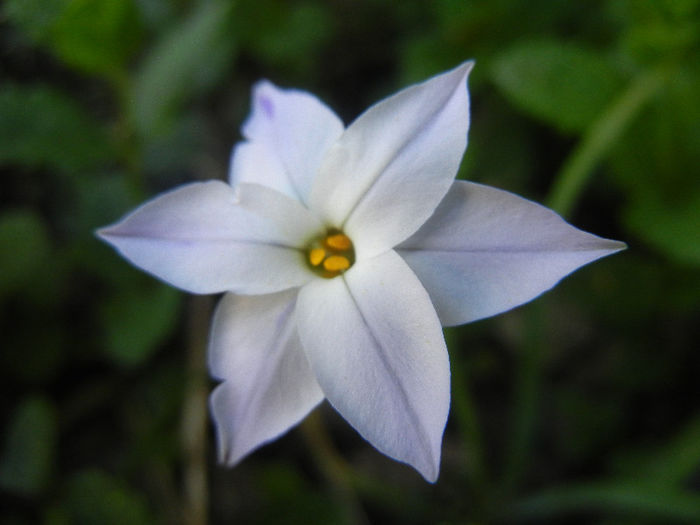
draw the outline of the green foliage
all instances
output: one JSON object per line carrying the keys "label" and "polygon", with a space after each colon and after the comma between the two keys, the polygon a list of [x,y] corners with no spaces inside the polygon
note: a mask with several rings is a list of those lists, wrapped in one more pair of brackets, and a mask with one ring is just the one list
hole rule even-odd
{"label": "green foliage", "polygon": [[627,0],[614,7],[620,9],[622,18],[629,24],[622,41],[623,48],[632,55],[643,60],[657,60],[685,54],[687,50],[698,45],[700,39],[698,19],[700,12],[700,4],[695,0],[645,0],[633,1]]}
{"label": "green foliage", "polygon": [[700,497],[683,491],[660,490],[656,487],[622,482],[587,484],[549,490],[515,504],[510,510],[509,518],[515,522],[548,519],[579,514],[605,513],[615,515],[630,516],[637,519],[654,520],[659,523],[697,523],[700,519]]}
{"label": "green foliage", "polygon": [[691,175],[700,163],[700,99],[697,95],[700,91],[700,69],[693,66],[676,69],[668,79],[653,105],[647,110],[621,142],[612,159],[614,181],[627,192],[628,200],[623,217],[628,228],[651,246],[684,264],[700,265],[700,179]]}
{"label": "green foliage", "polygon": [[691,188],[688,195],[679,202],[669,203],[653,193],[646,193],[638,196],[626,209],[623,216],[626,224],[631,231],[655,248],[682,263],[691,265],[700,266],[700,188]]}
{"label": "green foliage", "polygon": [[[271,67],[286,70],[294,69],[297,74],[311,71],[324,45],[332,33],[334,21],[329,15],[325,5],[314,2],[300,2],[294,5],[277,0],[262,0],[258,2],[243,2],[235,12],[234,23],[235,30],[243,45],[261,61]],[[288,67],[293,64],[293,68]]]}
{"label": "green foliage", "polygon": [[54,25],[68,4],[68,0],[5,0],[3,8],[3,12],[9,21],[13,23],[35,42],[40,43],[48,39],[48,37]]}
{"label": "green foliage", "polygon": [[261,524],[275,524],[283,522],[292,525],[297,524],[302,525],[325,524],[332,523],[340,525],[353,523],[332,500],[309,485],[301,474],[292,467],[284,464],[270,466],[262,470],[257,481],[262,492],[273,495],[274,499],[280,503],[277,507],[264,507],[256,519]]}
{"label": "green foliage", "polygon": [[170,334],[178,319],[180,300],[180,293],[170,287],[149,283],[145,285],[119,288],[114,295],[105,297],[101,307],[101,316],[105,331],[105,351],[117,364],[128,367],[135,367],[147,360],[157,348],[159,343]]}
{"label": "green foliage", "polygon": [[119,525],[127,523],[137,525],[144,525],[156,523],[148,510],[147,505],[143,497],[120,480],[115,478],[104,472],[95,470],[87,470],[75,474],[68,482],[66,498],[66,505],[60,514],[55,515],[70,523],[85,525],[97,523],[108,525]]}
{"label": "green foliage", "polygon": [[133,190],[128,183],[128,177],[123,172],[105,174],[101,176],[88,175],[78,178],[74,183],[75,189],[71,219],[68,225],[76,234],[80,235],[82,241],[92,243],[95,239],[94,233],[95,229],[108,223],[115,221],[121,214],[124,209],[137,204]]}
{"label": "green foliage", "polygon": [[110,0],[71,0],[54,25],[50,41],[53,51],[68,64],[88,73],[108,75],[120,75],[133,53],[137,50],[141,36],[141,23],[137,9],[132,0],[121,0],[117,2]]}
{"label": "green foliage", "polygon": [[220,79],[230,66],[235,41],[230,36],[231,6],[227,1],[202,2],[190,16],[165,33],[148,52],[135,75],[131,97],[131,115],[140,133],[145,136],[161,134],[169,128],[183,103],[204,92]]}
{"label": "green foliage", "polygon": [[619,90],[622,84],[619,72],[605,56],[570,43],[552,40],[538,40],[518,43],[498,56],[493,65],[493,79],[496,84],[509,99],[524,111],[564,131],[574,132],[583,130],[598,116]]}
{"label": "green foliage", "polygon": [[130,57],[137,48],[141,37],[141,23],[136,6],[132,0],[121,0],[117,2],[110,0],[51,0],[47,2],[42,1],[8,0],[5,9],[8,19],[19,27],[35,42],[44,46],[67,64],[87,73],[105,75],[109,77],[120,77]]}
{"label": "green foliage", "polygon": [[110,157],[110,147],[103,129],[74,99],[49,86],[21,86],[7,83],[0,86],[0,164],[14,164],[30,168],[46,167],[67,172],[83,170],[93,167]]}
{"label": "green foliage", "polygon": [[694,474],[700,461],[700,418],[696,415],[674,436],[662,447],[652,451],[644,450],[642,454],[635,454],[628,458],[626,468],[622,469],[623,475],[651,486],[657,486],[661,488],[678,486],[687,482]]}
{"label": "green foliage", "polygon": [[3,248],[0,252],[0,298],[9,292],[20,290],[24,287],[31,285],[35,273],[45,264],[50,252],[50,243],[46,229],[41,219],[32,210],[24,209],[7,210],[0,215],[0,244]]}
{"label": "green foliage", "polygon": [[24,400],[15,410],[5,437],[4,449],[0,458],[0,485],[3,489],[27,495],[37,494],[45,488],[53,471],[57,445],[57,418],[54,407],[47,399],[32,397]]}

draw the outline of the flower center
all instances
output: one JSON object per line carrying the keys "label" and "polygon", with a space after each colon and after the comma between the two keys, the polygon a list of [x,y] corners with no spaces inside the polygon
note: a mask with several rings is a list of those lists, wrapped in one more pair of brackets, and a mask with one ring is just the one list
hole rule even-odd
{"label": "flower center", "polygon": [[328,229],[326,235],[315,240],[310,244],[307,250],[307,260],[313,271],[317,274],[325,278],[332,278],[341,274],[350,268],[355,263],[355,254],[353,244],[350,238],[341,231],[337,229]]}

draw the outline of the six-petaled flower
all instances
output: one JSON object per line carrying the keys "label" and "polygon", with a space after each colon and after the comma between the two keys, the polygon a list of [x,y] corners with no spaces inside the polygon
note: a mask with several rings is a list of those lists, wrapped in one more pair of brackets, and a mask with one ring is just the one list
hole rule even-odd
{"label": "six-petaled flower", "polygon": [[578,267],[623,248],[624,244],[595,236],[572,227],[552,211],[507,192],[455,179],[467,142],[469,103],[466,80],[473,64],[469,62],[420,84],[412,86],[371,107],[347,128],[321,101],[303,91],[279,89],[265,80],[254,88],[252,114],[242,128],[245,141],[234,147],[230,183],[215,181],[185,185],[145,203],[118,223],[98,233],[132,263],[172,285],[194,293],[225,293],[215,314],[209,348],[210,373],[221,382],[210,397],[222,462],[232,465],[264,443],[287,431],[325,398],[366,439],[386,455],[414,466],[428,481],[437,480],[442,438],[450,403],[450,373],[442,326],[466,323],[506,311],[541,294]]}

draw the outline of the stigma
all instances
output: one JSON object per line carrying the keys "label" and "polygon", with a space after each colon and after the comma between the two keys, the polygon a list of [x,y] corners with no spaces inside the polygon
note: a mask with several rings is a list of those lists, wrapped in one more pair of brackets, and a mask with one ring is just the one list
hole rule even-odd
{"label": "stigma", "polygon": [[329,229],[325,235],[313,241],[310,245],[307,251],[307,261],[313,271],[317,274],[325,278],[333,278],[340,275],[351,267],[355,261],[355,255],[353,243],[350,238],[341,231],[336,229]]}

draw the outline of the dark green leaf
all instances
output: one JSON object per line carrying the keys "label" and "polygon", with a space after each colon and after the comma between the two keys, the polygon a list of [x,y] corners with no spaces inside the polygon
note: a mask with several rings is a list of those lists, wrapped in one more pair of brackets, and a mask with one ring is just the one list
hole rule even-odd
{"label": "dark green leaf", "polygon": [[661,490],[657,487],[616,482],[575,485],[547,490],[522,500],[509,507],[505,512],[512,521],[534,521],[539,522],[556,517],[585,514],[599,514],[654,519],[661,523],[700,523],[700,496],[685,491]]}
{"label": "dark green leaf", "polygon": [[70,221],[74,221],[71,225],[77,234],[83,238],[88,237],[90,241],[94,241],[94,230],[116,220],[127,210],[138,204],[129,185],[127,176],[121,172],[97,176],[93,175],[84,177],[76,186],[76,206]]}
{"label": "dark green leaf", "polygon": [[74,476],[69,482],[67,499],[66,503],[67,513],[71,518],[70,523],[81,525],[99,524],[104,525],[121,525],[125,524],[138,525],[154,523],[143,497],[137,493],[122,481],[100,471],[84,471]]}
{"label": "dark green leaf", "polygon": [[622,9],[623,16],[627,24],[626,30],[622,35],[622,44],[625,51],[639,60],[649,63],[663,61],[671,55],[682,54],[686,49],[696,46],[699,38],[698,27],[699,3],[695,0],[637,0],[630,2],[620,2],[618,8]]}
{"label": "dark green leaf", "polygon": [[50,245],[46,229],[39,216],[30,210],[25,209],[7,210],[0,215],[0,266],[0,296],[10,291],[16,290],[27,284],[32,279],[39,268],[45,263],[50,251]]}
{"label": "dark green leaf", "polygon": [[542,40],[519,43],[496,58],[492,68],[493,81],[510,101],[524,111],[566,132],[580,131],[586,128],[613,98],[623,84],[619,74],[604,56],[569,43]]}
{"label": "dark green leaf", "polygon": [[327,8],[321,4],[302,2],[292,5],[274,0],[262,0],[254,3],[242,3],[236,13],[236,29],[246,41],[246,46],[264,62],[276,68],[298,71],[310,70],[314,66],[318,52],[331,35],[333,20],[329,18]]}
{"label": "dark green leaf", "polygon": [[67,5],[53,27],[51,37],[51,50],[68,64],[89,73],[111,75],[117,75],[122,71],[130,57],[137,48],[141,37],[141,21],[137,10],[132,0],[72,0]]}
{"label": "dark green leaf", "polygon": [[697,470],[700,465],[700,417],[696,416],[674,436],[660,447],[652,451],[644,449],[643,454],[633,456],[631,461],[624,470],[624,473],[647,484],[660,487],[664,489],[670,489],[680,486],[690,478]]}
{"label": "dark green leaf", "polygon": [[262,492],[268,494],[272,500],[279,502],[278,506],[266,506],[260,509],[259,524],[276,524],[284,522],[291,525],[300,524],[308,525],[333,523],[340,524],[354,523],[358,521],[350,519],[350,510],[334,503],[328,495],[313,489],[295,468],[284,464],[270,466],[261,470],[258,483]]}
{"label": "dark green leaf", "polygon": [[10,423],[8,432],[5,437],[4,451],[0,460],[0,486],[7,490],[30,495],[38,494],[46,485],[49,480],[53,466],[57,435],[57,423],[54,408],[49,401],[41,398],[32,398],[26,400],[17,407]]}
{"label": "dark green leaf", "polygon": [[27,87],[7,84],[0,87],[0,164],[16,164],[32,168],[41,167],[48,167],[68,172],[86,169],[95,166],[111,156],[110,146],[102,129],[81,107],[68,97],[51,88],[43,86]]}
{"label": "dark green leaf", "polygon": [[106,345],[105,350],[114,361],[123,366],[134,366],[143,362],[157,349],[157,345],[171,332],[177,319],[181,295],[171,287],[158,284],[153,284],[143,287],[140,279],[130,288],[119,288],[115,294],[104,301],[102,307],[102,317],[106,334]]}
{"label": "dark green leaf", "polygon": [[137,127],[144,136],[158,134],[168,130],[177,109],[185,102],[210,87],[232,64],[233,42],[229,30],[231,5],[224,1],[202,2],[194,13],[165,35],[149,52],[136,75],[132,96],[132,114]]}
{"label": "dark green leaf", "polygon": [[67,64],[88,73],[112,76],[120,76],[130,56],[136,51],[142,35],[142,26],[138,11],[133,0],[8,0],[5,11],[9,20],[22,30],[37,44],[42,45]]}
{"label": "dark green leaf", "polygon": [[700,99],[697,95],[700,90],[700,68],[694,66],[675,69],[653,104],[637,120],[613,152],[611,174],[616,182],[628,195],[626,209],[622,212],[626,226],[644,241],[658,250],[684,264],[700,265],[700,179],[693,176],[700,164]]}
{"label": "dark green leaf", "polygon": [[34,42],[39,43],[46,41],[48,38],[51,30],[62,12],[68,4],[68,0],[6,0],[3,11],[9,21],[29,36]]}
{"label": "dark green leaf", "polygon": [[696,190],[686,198],[669,203],[653,193],[644,194],[631,201],[623,215],[625,223],[631,231],[657,249],[680,262],[685,264],[700,265],[700,191]]}

